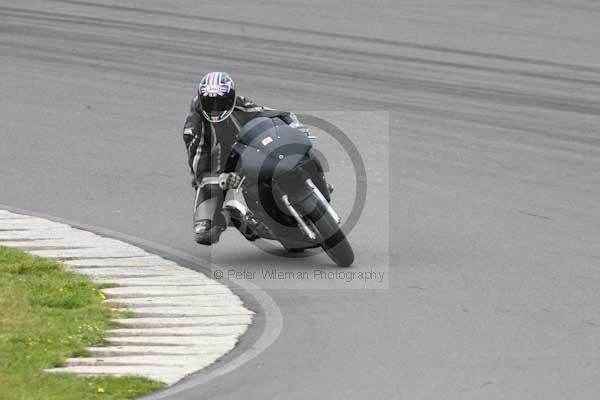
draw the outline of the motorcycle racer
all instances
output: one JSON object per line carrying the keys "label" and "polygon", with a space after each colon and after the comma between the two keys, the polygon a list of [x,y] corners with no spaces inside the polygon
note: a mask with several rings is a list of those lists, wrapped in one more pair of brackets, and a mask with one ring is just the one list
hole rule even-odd
{"label": "motorcycle racer", "polygon": [[[251,119],[259,117],[279,118],[292,127],[308,132],[300,123],[294,113],[275,110],[260,106],[245,97],[237,96],[234,82],[226,72],[210,72],[203,77],[198,86],[197,94],[192,100],[189,113],[184,124],[183,137],[187,152],[189,165],[192,176],[192,185],[196,191],[194,206],[194,235],[196,243],[210,245],[218,242],[221,234],[226,228],[227,224],[221,210],[227,190],[238,187],[242,179],[228,165],[232,146],[238,140],[240,129]],[[258,237],[245,235],[248,240],[254,240]],[[328,191],[325,195],[329,197]]]}

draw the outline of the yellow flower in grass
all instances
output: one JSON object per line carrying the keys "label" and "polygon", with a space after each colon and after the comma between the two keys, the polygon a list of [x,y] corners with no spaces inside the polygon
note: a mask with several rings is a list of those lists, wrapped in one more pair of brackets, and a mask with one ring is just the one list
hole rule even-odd
{"label": "yellow flower in grass", "polygon": [[98,387],[97,390],[98,393],[104,393],[105,391],[105,389],[101,387]]}

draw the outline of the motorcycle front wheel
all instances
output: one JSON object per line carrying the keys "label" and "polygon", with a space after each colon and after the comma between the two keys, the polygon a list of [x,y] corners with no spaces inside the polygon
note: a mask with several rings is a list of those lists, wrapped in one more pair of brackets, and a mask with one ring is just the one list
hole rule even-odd
{"label": "motorcycle front wheel", "polygon": [[301,205],[304,216],[312,226],[320,240],[320,245],[326,253],[336,265],[343,267],[348,267],[354,262],[354,253],[349,242],[344,233],[335,219],[327,210],[327,206],[314,193],[304,200]]}

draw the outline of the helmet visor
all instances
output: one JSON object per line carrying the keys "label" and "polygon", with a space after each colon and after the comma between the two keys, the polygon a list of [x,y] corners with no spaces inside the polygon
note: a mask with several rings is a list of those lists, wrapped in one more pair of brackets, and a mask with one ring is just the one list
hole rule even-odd
{"label": "helmet visor", "polygon": [[234,108],[235,102],[235,95],[228,94],[230,95],[210,97],[208,96],[200,96],[200,104],[203,111],[212,116],[212,115],[216,116],[221,115],[225,112],[230,110]]}

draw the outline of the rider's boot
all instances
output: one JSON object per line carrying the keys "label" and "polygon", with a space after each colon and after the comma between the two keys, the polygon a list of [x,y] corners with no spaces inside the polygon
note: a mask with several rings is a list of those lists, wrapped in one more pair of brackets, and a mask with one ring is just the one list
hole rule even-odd
{"label": "rider's boot", "polygon": [[240,232],[246,239],[250,241],[255,241],[261,237],[254,231],[253,226],[253,220],[256,226],[256,222],[253,218],[249,218],[241,209],[227,203],[224,208],[227,212],[228,216],[228,225],[233,226],[240,231]]}

